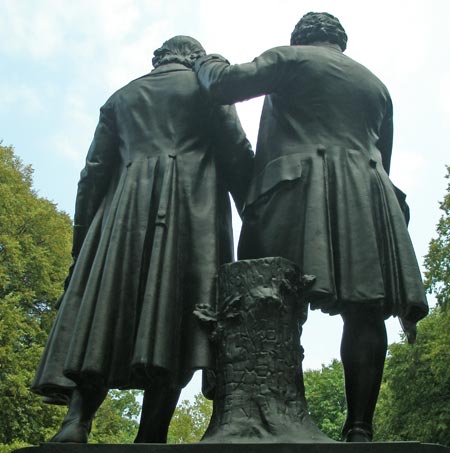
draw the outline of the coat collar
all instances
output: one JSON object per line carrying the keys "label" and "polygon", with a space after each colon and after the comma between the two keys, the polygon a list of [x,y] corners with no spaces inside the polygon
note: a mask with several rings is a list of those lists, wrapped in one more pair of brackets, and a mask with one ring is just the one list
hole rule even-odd
{"label": "coat collar", "polygon": [[308,44],[308,45],[326,48],[336,50],[342,53],[344,53],[343,52],[339,45],[335,43],[326,42],[318,41],[319,42],[315,42]]}
{"label": "coat collar", "polygon": [[177,63],[169,63],[160,66],[152,70],[150,74],[159,74],[168,72],[181,71],[192,71],[192,70],[181,64]]}

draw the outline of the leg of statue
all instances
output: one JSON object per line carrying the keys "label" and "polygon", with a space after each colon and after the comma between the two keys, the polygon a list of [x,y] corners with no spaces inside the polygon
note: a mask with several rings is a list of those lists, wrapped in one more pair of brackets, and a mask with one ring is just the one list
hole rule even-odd
{"label": "leg of statue", "polygon": [[64,442],[87,443],[89,434],[91,429],[92,421],[96,412],[108,393],[108,389],[99,387],[81,388],[77,387],[74,391],[70,400],[68,411],[58,432],[49,442]]}
{"label": "leg of statue", "polygon": [[139,430],[136,438],[133,442],[137,443],[166,443],[168,430],[171,419],[176,407],[182,388],[180,387],[170,387],[161,384],[159,385],[154,385],[151,389],[147,389],[144,394]]}
{"label": "leg of statue", "polygon": [[370,442],[372,438],[372,421],[381,383],[387,348],[387,337],[383,314],[381,307],[374,306],[370,307],[358,306],[350,309],[342,314],[344,325],[341,347],[341,356],[344,369],[347,404],[347,418],[343,428],[343,439],[348,442]]}

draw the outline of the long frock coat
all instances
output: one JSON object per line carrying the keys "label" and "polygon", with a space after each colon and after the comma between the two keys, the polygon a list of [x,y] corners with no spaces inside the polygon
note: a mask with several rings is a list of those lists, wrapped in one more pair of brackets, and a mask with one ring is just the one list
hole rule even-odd
{"label": "long frock coat", "polygon": [[231,66],[221,56],[206,56],[197,62],[199,80],[212,99],[222,104],[228,104],[266,94],[261,120],[255,159],[254,174],[248,194],[238,252],[239,259],[255,258],[265,256],[281,256],[296,262],[305,273],[316,275],[316,281],[309,295],[311,306],[332,314],[340,313],[350,304],[382,303],[386,317],[396,314],[413,323],[425,316],[428,310],[423,284],[403,213],[393,185],[388,176],[392,149],[393,118],[391,98],[384,84],[365,67],[343,54],[335,45],[284,46],[268,50],[252,62]]}
{"label": "long frock coat", "polygon": [[253,155],[234,108],[211,107],[202,95],[194,72],[181,64],[172,63],[161,66],[117,91],[101,109],[100,118],[78,187],[75,215],[74,254],[78,256],[74,270],[38,368],[32,388],[35,392],[46,395],[66,393],[83,381],[104,385],[110,388],[146,388],[155,376],[164,375],[167,384],[184,386],[194,369],[212,366],[207,334],[193,314],[196,305],[201,304],[214,308],[216,293],[214,278],[219,265],[233,259],[230,205],[227,190],[231,190],[239,208],[242,204],[243,192]]}

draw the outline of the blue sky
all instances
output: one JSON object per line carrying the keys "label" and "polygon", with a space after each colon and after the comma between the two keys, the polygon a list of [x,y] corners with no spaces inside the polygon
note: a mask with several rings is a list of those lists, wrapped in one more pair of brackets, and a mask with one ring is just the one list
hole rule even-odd
{"label": "blue sky", "polygon": [[[209,52],[224,54],[233,64],[248,61],[271,47],[288,44],[291,31],[299,18],[308,11],[327,11],[339,17],[349,36],[347,54],[367,66],[387,85],[393,98],[395,132],[391,176],[394,182],[407,193],[412,215],[410,230],[418,258],[422,261],[440,215],[438,204],[446,190],[445,165],[450,163],[450,62],[448,46],[450,3],[446,0],[379,0],[375,2],[337,0],[289,1],[238,1],[216,2],[209,0],[76,0],[0,0],[0,138],[4,145],[13,145],[17,154],[35,169],[35,188],[40,195],[54,201],[58,207],[72,215],[78,177],[97,122],[99,108],[113,92],[131,80],[151,70],[152,52],[166,40],[175,34],[186,34],[197,38]],[[306,325],[303,340],[306,351],[305,368],[316,368],[339,355],[341,321],[315,312]],[[259,99],[238,105],[242,122],[251,142],[255,144],[261,105]],[[397,340],[399,328],[396,319],[388,322],[390,342]]]}

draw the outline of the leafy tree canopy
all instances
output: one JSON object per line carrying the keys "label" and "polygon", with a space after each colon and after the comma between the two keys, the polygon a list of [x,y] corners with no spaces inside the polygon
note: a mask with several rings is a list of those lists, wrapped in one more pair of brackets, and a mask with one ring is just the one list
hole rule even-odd
{"label": "leafy tree canopy", "polygon": [[93,428],[89,438],[89,443],[132,443],[136,436],[139,424],[137,420],[140,410],[139,400],[142,392],[135,390],[122,391],[120,390],[111,390],[98,411],[93,424]]}
{"label": "leafy tree canopy", "polygon": [[450,311],[437,307],[430,315],[419,323],[417,339],[415,345],[409,345],[406,341],[389,346],[389,358],[386,363],[384,377],[375,417],[375,440],[384,441],[418,441],[430,443],[438,443],[450,446]]}
{"label": "leafy tree canopy", "polygon": [[346,401],[344,385],[344,379],[342,363],[336,359],[329,365],[322,365],[321,370],[308,370],[304,371],[305,392],[309,410],[313,419],[321,430],[331,438],[335,440],[341,440],[341,432],[345,420],[346,408]]}
{"label": "leafy tree canopy", "polygon": [[[32,187],[32,168],[23,164],[11,148],[0,144],[0,452],[28,444],[37,444],[48,439],[57,431],[65,413],[65,408],[42,404],[41,400],[28,390],[56,312],[55,303],[61,293],[66,272],[71,261],[72,223],[70,217],[56,208],[55,204],[39,196]],[[94,441],[108,442],[131,439],[137,424],[135,420],[139,412],[135,392],[113,392],[99,412],[92,436]]]}
{"label": "leafy tree canopy", "polygon": [[12,148],[0,146],[0,352],[0,443],[8,444],[15,441],[36,443],[48,437],[58,424],[62,414],[61,409],[42,406],[40,399],[29,393],[29,387],[43,347],[53,315],[52,306],[60,293],[65,272],[70,261],[71,221],[68,215],[58,211],[53,203],[38,196],[32,187],[32,169],[15,156]]}
{"label": "leafy tree canopy", "polygon": [[[429,252],[425,258],[426,276],[425,283],[429,293],[434,293],[437,299],[438,305],[445,309],[450,308],[450,182],[447,187],[447,193],[444,197],[444,200],[440,203],[440,207],[443,213],[436,228],[437,233],[437,237],[431,240],[429,247]],[[450,165],[447,169],[446,179],[450,179]]]}
{"label": "leafy tree canopy", "polygon": [[[430,315],[419,323],[417,341],[412,347],[404,341],[390,346],[376,417],[377,430],[376,435],[379,440],[415,440],[432,443],[438,443],[450,446],[450,281],[450,183],[440,208],[443,212],[436,229],[437,237],[431,240],[428,253],[425,259],[426,275],[425,284],[429,292],[436,294],[437,304]],[[446,177],[450,179],[450,167],[446,167],[448,172]]]}
{"label": "leafy tree canopy", "polygon": [[169,428],[168,439],[168,443],[178,444],[183,443],[191,443],[200,441],[209,423],[212,412],[212,402],[203,397],[199,392],[194,398],[193,402],[186,400],[183,401],[177,406]]}

